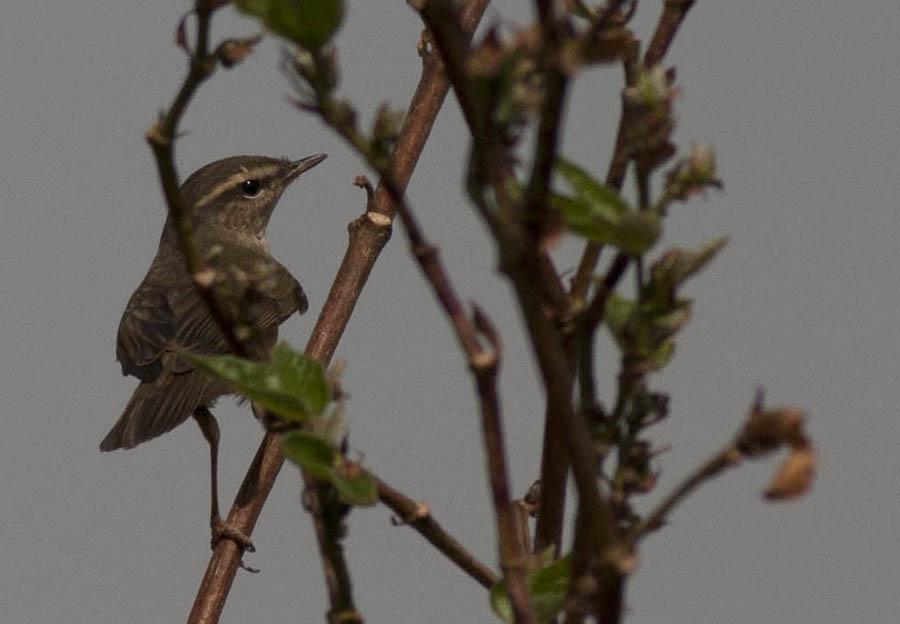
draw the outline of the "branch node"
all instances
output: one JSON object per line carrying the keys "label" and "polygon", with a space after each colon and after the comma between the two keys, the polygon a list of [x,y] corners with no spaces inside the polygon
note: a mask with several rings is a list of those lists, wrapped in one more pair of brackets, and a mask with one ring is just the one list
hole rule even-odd
{"label": "branch node", "polygon": [[430,507],[426,502],[420,501],[415,503],[415,508],[411,510],[404,517],[394,516],[391,519],[391,525],[396,526],[413,525],[422,520],[429,518],[431,514]]}
{"label": "branch node", "polygon": [[366,211],[365,218],[378,228],[390,228],[392,225],[392,218],[377,211]]}
{"label": "branch node", "polygon": [[498,358],[494,352],[480,351],[470,356],[470,365],[476,373],[490,371],[497,368]]}
{"label": "branch node", "polygon": [[424,264],[434,260],[439,255],[439,251],[436,246],[426,242],[419,241],[412,246],[412,252],[415,258]]}
{"label": "branch node", "polygon": [[164,117],[161,112],[158,120],[148,129],[145,135],[145,139],[153,148],[165,148],[171,145],[171,140],[164,135],[163,128]]}

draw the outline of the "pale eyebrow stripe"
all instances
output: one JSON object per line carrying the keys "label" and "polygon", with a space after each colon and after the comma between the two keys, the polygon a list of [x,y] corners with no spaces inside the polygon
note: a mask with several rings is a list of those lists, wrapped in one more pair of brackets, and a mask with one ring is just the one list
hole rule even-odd
{"label": "pale eyebrow stripe", "polygon": [[195,208],[202,208],[224,193],[247,179],[264,179],[272,176],[278,172],[279,168],[277,165],[266,165],[256,168],[235,173],[226,180],[216,186],[208,193],[200,198],[194,205]]}

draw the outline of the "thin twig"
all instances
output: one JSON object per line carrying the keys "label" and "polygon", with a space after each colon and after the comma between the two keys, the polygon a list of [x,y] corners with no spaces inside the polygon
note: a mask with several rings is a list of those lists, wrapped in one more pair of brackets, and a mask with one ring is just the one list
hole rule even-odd
{"label": "thin twig", "polygon": [[649,532],[661,526],[665,519],[674,507],[692,492],[705,482],[717,476],[726,469],[739,463],[742,457],[741,453],[732,442],[707,460],[691,473],[638,524],[632,529],[626,538],[627,546],[632,547]]}
{"label": "thin twig", "polygon": [[345,557],[342,543],[346,533],[344,518],[349,511],[348,507],[341,503],[332,486],[328,482],[318,481],[306,472],[302,472],[304,488],[304,500],[312,518],[328,593],[330,607],[326,615],[326,621],[330,624],[362,624],[363,618],[355,605],[349,567]]}
{"label": "thin twig", "polygon": [[474,314],[474,323],[490,343],[492,351],[483,351],[470,361],[476,378],[482,422],[483,434],[491,490],[497,517],[500,546],[500,559],[513,612],[514,622],[522,624],[538,622],[527,586],[526,545],[520,540],[519,524],[510,493],[510,485],[497,388],[497,381],[502,351],[499,335],[487,316],[476,306]]}
{"label": "thin twig", "polygon": [[[348,248],[304,352],[326,365],[331,359],[374,264],[390,236],[390,228],[395,209],[387,192],[378,192],[375,207],[351,224]],[[393,179],[402,187],[406,186],[449,89],[447,78],[442,70],[426,63],[417,88],[408,108],[407,120],[397,140],[393,160]],[[227,523],[250,536],[284,461],[277,435],[269,433],[265,436],[245,477],[228,517]],[[213,552],[189,618],[189,624],[210,624],[218,622],[240,561],[240,551],[231,540],[221,540]],[[463,14],[465,28],[471,33],[480,20],[489,0],[471,0]]]}
{"label": "thin twig", "polygon": [[[380,185],[385,189],[396,209],[408,238],[410,250],[452,326],[456,337],[467,359],[476,381],[491,490],[495,509],[501,563],[516,622],[529,624],[536,621],[527,587],[524,546],[519,540],[512,504],[496,384],[501,352],[499,336],[487,316],[477,306],[471,319],[467,315],[440,257],[438,248],[427,240],[399,185],[370,148],[354,124],[348,124],[345,117],[328,100],[306,108],[315,113],[352,147],[380,177]],[[491,349],[484,348],[478,338],[479,334],[488,339]]]}
{"label": "thin twig", "polygon": [[508,191],[511,178],[510,160],[501,138],[497,136],[490,115],[478,113],[469,97],[465,62],[469,48],[460,34],[452,3],[447,0],[431,0],[420,12],[439,49],[473,137],[476,154],[485,170],[480,172],[488,183],[500,207],[496,214],[483,201],[478,204],[479,212],[489,225],[496,239],[501,257],[501,268],[511,279],[524,317],[548,397],[549,409],[560,418],[573,468],[581,504],[587,505],[592,519],[590,523],[595,548],[604,552],[616,538],[611,510],[600,494],[596,480],[597,461],[586,425],[575,413],[572,405],[569,365],[558,334],[545,312],[540,284],[541,272],[539,255],[520,225],[508,218],[514,213]]}
{"label": "thin twig", "polygon": [[427,505],[409,498],[380,479],[376,477],[379,500],[394,511],[397,516],[396,524],[408,525],[419,533],[429,542],[462,570],[486,589],[491,589],[501,578],[472,554],[440,525],[433,517]]}
{"label": "thin twig", "polygon": [[579,347],[580,358],[579,373],[581,404],[582,410],[591,410],[597,405],[596,390],[596,385],[594,377],[594,349],[597,331],[604,318],[607,302],[609,297],[622,277],[628,265],[630,259],[625,253],[619,253],[614,259],[601,283],[599,284],[592,300],[586,309],[581,319]]}
{"label": "thin twig", "polygon": [[[392,200],[406,232],[411,252],[454,329],[455,334],[474,374],[478,391],[481,420],[488,464],[488,471],[497,522],[501,562],[516,622],[527,623],[536,622],[527,588],[524,547],[519,540],[512,508],[496,381],[500,360],[500,347],[499,336],[487,316],[476,307],[473,318],[468,317],[443,264],[437,247],[429,242],[397,183],[390,176],[390,172],[379,170],[378,162],[364,149],[358,148],[362,143],[352,136],[353,130],[331,116],[328,108],[318,108],[321,117],[358,152],[381,177],[381,184]],[[491,350],[484,349],[478,339],[479,333],[489,340]]]}
{"label": "thin twig", "polygon": [[568,26],[565,22],[561,23],[555,18],[552,0],[541,0],[537,3],[542,29],[542,48],[539,56],[544,62],[543,72],[545,77],[544,95],[534,154],[535,156],[525,196],[523,211],[523,219],[535,240],[539,240],[544,233],[543,223],[549,213],[546,207],[546,203],[559,146],[565,103],[569,85],[569,77],[559,66],[560,30]]}
{"label": "thin twig", "polygon": [[209,51],[210,20],[217,7],[201,0],[197,0],[194,11],[197,23],[195,48],[190,57],[188,72],[171,106],[146,133],[146,139],[153,152],[171,221],[175,229],[188,274],[192,277],[199,294],[206,304],[214,321],[233,351],[240,355],[249,356],[248,348],[235,332],[233,321],[215,296],[212,286],[195,279],[204,267],[204,262],[193,240],[193,220],[181,194],[178,174],[175,164],[174,147],[179,125],[186,109],[197,90],[215,72],[217,57]]}

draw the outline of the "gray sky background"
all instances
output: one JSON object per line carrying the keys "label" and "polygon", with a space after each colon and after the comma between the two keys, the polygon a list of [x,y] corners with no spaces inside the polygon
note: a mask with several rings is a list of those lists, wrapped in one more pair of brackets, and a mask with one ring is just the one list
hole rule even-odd
{"label": "gray sky background", "polygon": [[[886,622],[895,620],[900,579],[897,385],[900,305],[897,149],[900,144],[900,11],[892,1],[697,2],[671,54],[680,78],[678,141],[705,140],[715,145],[726,191],[673,210],[665,244],[698,245],[724,232],[733,237],[722,257],[687,290],[698,302],[673,364],[654,384],[672,392],[672,418],[654,431],[658,444],[670,444],[656,498],[729,437],[742,418],[758,383],[767,389],[770,403],[805,406],[820,454],[820,473],[813,495],[794,505],[767,505],[759,496],[776,462],[749,465],[707,486],[674,514],[671,526],[647,541],[628,593],[630,623]],[[7,0],[0,12],[0,408],[4,424],[0,440],[0,621],[45,623],[176,622],[185,619],[208,558],[207,446],[193,423],[128,453],[100,454],[96,447],[127,401],[136,382],[122,377],[113,353],[119,315],[155,251],[165,211],[143,132],[172,97],[186,67],[171,35],[186,2],[101,1],[66,3]],[[347,361],[351,442],[375,471],[411,496],[427,500],[440,521],[487,561],[495,562],[495,540],[470,379],[452,336],[397,232],[376,268],[337,354]],[[286,104],[287,85],[276,69],[279,45],[267,39],[243,67],[217,73],[190,108],[177,154],[182,176],[217,158],[242,153],[300,156],[325,151],[331,158],[289,190],[271,221],[272,248],[307,288],[312,312],[285,325],[282,335],[302,347],[346,246],[346,224],[362,211],[363,196],[350,182],[363,168],[327,131]],[[437,240],[462,295],[479,301],[500,325],[507,345],[502,394],[515,489],[521,495],[538,473],[543,400],[508,287],[496,273],[485,231],[459,191],[467,138],[454,105],[446,106],[410,187],[410,198],[428,233]],[[347,546],[359,606],[371,622],[491,621],[485,594],[409,529],[391,527],[384,507],[354,511]],[[299,474],[288,466],[276,486],[254,536],[261,575],[239,574],[222,621],[318,622],[327,605],[309,518],[299,505]],[[352,2],[340,40],[344,92],[367,112],[384,100],[405,107],[419,73],[415,45],[421,26],[404,1]],[[605,170],[618,112],[619,70],[583,75],[567,127],[565,153],[598,171]],[[221,493],[229,505],[262,433],[249,413],[224,400],[217,411],[223,429]],[[255,24],[228,12],[214,22],[216,36],[252,33]],[[499,2],[487,15],[525,19],[530,2]],[[647,1],[634,26],[648,37],[661,3]],[[616,362],[607,348],[600,370],[609,378]],[[575,264],[574,245],[560,252],[561,267]]]}

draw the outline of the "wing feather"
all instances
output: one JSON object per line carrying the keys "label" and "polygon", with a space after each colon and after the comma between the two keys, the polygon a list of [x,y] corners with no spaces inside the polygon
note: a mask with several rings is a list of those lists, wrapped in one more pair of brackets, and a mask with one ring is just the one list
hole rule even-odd
{"label": "wing feather", "polygon": [[[164,358],[164,354],[184,350],[205,354],[225,354],[230,352],[229,346],[192,281],[181,266],[172,262],[154,262],[153,267],[129,301],[119,327],[116,356],[122,365],[123,373],[133,375],[144,381],[153,381],[166,369],[176,373],[185,373],[193,368],[181,358]],[[267,339],[273,342],[279,325],[295,312],[304,313],[308,307],[306,295],[297,280],[280,264],[271,258],[245,253],[239,255],[238,268],[249,273],[264,262],[268,276],[256,285],[256,297],[251,308],[251,320]]]}

